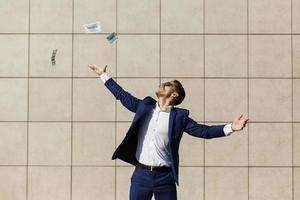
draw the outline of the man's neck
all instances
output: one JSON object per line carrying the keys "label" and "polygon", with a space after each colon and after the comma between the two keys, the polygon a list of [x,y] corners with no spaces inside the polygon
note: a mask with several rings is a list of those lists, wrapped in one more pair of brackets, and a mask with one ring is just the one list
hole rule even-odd
{"label": "man's neck", "polygon": [[170,107],[169,103],[164,100],[159,99],[158,102],[158,106],[161,108],[159,109],[165,110],[169,105]]}

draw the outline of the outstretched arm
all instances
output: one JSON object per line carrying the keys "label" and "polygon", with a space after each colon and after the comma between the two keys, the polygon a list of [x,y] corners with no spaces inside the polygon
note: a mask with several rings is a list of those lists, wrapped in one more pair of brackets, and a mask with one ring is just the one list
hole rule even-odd
{"label": "outstretched arm", "polygon": [[223,125],[210,125],[200,124],[188,116],[187,115],[184,132],[186,132],[191,135],[197,137],[208,139],[209,139],[226,136],[226,135],[230,135],[232,131],[231,128],[231,124]]}
{"label": "outstretched arm", "polygon": [[104,84],[111,92],[116,98],[117,99],[121,101],[122,105],[132,112],[136,112],[136,111],[141,100],[140,98],[135,97],[128,92],[126,91],[116,82],[106,73],[106,65],[105,68],[99,68],[95,65],[89,65],[90,68],[96,72],[104,83]]}
{"label": "outstretched arm", "polygon": [[228,135],[229,135],[233,132],[242,130],[246,125],[249,119],[243,118],[243,114],[239,115],[241,116],[235,118],[232,123],[231,123],[224,125],[214,125],[210,126],[202,124],[200,124],[195,121],[188,116],[187,117],[186,121],[185,130],[184,131],[191,135],[198,137],[209,139],[218,137],[222,137]]}

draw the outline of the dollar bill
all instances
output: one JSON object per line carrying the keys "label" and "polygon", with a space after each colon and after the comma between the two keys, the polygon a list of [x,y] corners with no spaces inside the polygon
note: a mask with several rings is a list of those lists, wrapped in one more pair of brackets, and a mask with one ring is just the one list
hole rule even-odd
{"label": "dollar bill", "polygon": [[106,37],[109,42],[112,43],[118,39],[118,37],[116,33],[114,32],[111,33]]}
{"label": "dollar bill", "polygon": [[99,22],[97,22],[93,23],[85,24],[83,25],[86,32],[88,33],[92,33],[101,32],[101,27]]}
{"label": "dollar bill", "polygon": [[55,59],[57,51],[59,50],[56,49],[54,50],[53,50],[51,58],[52,65],[53,67],[56,63],[56,59]]}

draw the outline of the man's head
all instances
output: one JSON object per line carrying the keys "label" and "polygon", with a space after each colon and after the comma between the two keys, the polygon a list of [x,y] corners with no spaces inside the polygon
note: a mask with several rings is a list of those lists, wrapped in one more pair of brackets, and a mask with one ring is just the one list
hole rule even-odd
{"label": "man's head", "polygon": [[170,81],[162,83],[156,91],[156,96],[159,98],[164,98],[169,101],[170,101],[169,105],[178,105],[184,100],[185,96],[185,91],[181,83],[177,80],[174,80]]}

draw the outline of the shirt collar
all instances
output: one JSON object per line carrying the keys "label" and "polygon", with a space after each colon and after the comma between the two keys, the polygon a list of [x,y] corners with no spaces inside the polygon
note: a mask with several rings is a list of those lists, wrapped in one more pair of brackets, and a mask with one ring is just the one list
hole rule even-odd
{"label": "shirt collar", "polygon": [[159,106],[158,102],[156,102],[156,105],[155,110],[157,111],[166,112],[170,112],[171,110],[174,106],[172,105],[166,106],[168,107],[164,109],[166,110],[162,110]]}

